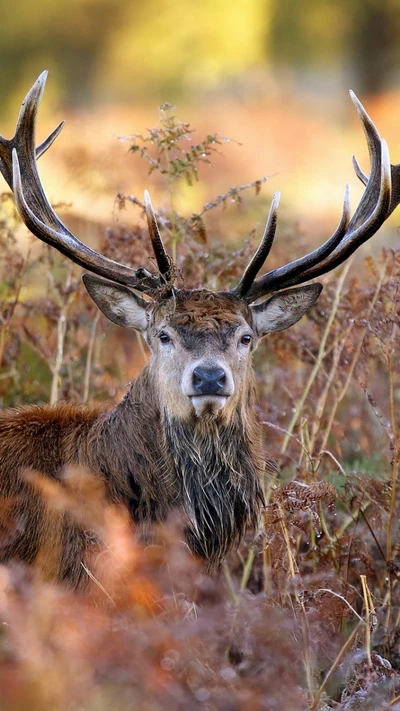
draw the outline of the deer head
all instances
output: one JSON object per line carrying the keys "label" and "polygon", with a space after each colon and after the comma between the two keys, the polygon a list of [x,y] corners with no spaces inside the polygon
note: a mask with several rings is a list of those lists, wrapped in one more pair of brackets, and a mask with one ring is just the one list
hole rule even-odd
{"label": "deer head", "polygon": [[96,276],[85,274],[82,279],[90,295],[104,314],[117,324],[141,331],[153,355],[149,367],[156,383],[161,403],[168,403],[169,412],[180,419],[187,419],[194,413],[198,417],[204,414],[214,415],[223,412],[227,418],[239,404],[246,405],[252,353],[261,337],[270,332],[285,329],[297,321],[315,302],[322,288],[319,284],[308,285],[295,290],[287,290],[256,306],[250,305],[232,293],[216,293],[202,289],[193,291],[173,289],[169,296],[147,302],[142,297],[125,287],[105,281]]}
{"label": "deer head", "polygon": [[144,195],[149,231],[158,269],[158,274],[152,274],[143,268],[134,269],[110,260],[87,247],[65,227],[53,210],[44,193],[37,170],[37,158],[47,150],[62,129],[62,123],[39,147],[35,148],[35,130],[36,118],[47,75],[44,71],[29,92],[22,105],[14,138],[10,140],[0,137],[0,170],[13,192],[19,213],[31,232],[92,273],[82,276],[86,289],[103,313],[118,325],[138,330],[145,338],[152,353],[149,369],[157,385],[161,403],[168,403],[169,412],[180,418],[227,417],[241,404],[245,406],[249,396],[251,354],[263,335],[288,328],[299,320],[315,303],[322,289],[319,283],[298,286],[333,269],[344,261],[378,230],[400,200],[400,166],[391,166],[386,144],[355,95],[351,96],[366,134],[371,164],[370,177],[366,177],[353,158],[355,171],[366,187],[354,215],[350,215],[348,186],[346,186],[342,215],[337,229],[324,244],[305,256],[258,277],[271,249],[276,230],[279,193],[274,195],[261,243],[238,284],[232,290],[218,293],[204,289],[193,291],[175,288],[173,265],[164,247],[148,193]]}

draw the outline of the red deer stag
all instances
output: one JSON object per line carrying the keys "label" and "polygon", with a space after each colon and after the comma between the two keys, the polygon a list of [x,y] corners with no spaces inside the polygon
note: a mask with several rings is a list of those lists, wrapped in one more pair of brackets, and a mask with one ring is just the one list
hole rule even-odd
{"label": "red deer stag", "polygon": [[[140,331],[150,347],[151,359],[121,402],[111,410],[62,404],[6,410],[0,413],[0,498],[4,505],[0,511],[0,561],[19,560],[33,564],[43,543],[51,544],[52,528],[46,521],[46,503],[23,473],[34,469],[62,486],[63,471],[80,464],[102,479],[109,500],[126,505],[134,522],[163,521],[174,509],[184,514],[186,539],[193,553],[204,558],[210,568],[219,564],[230,549],[239,543],[247,529],[255,528],[263,497],[261,485],[262,461],[260,430],[254,411],[255,390],[251,361],[253,352],[263,335],[291,327],[314,305],[323,287],[318,283],[292,288],[330,271],[349,257],[360,245],[374,235],[400,201],[400,165],[391,167],[387,147],[355,95],[351,95],[367,137],[371,166],[368,179],[354,160],[355,171],[366,187],[356,211],[351,218],[347,187],[342,216],[336,232],[321,246],[302,258],[257,277],[270,251],[276,228],[279,193],[275,194],[261,242],[237,286],[227,292],[179,289],[175,286],[171,261],[165,250],[147,192],[145,198],[148,226],[158,269],[157,274],[119,264],[88,248],[64,226],[47,200],[37,172],[37,159],[48,149],[62,128],[62,123],[42,144],[35,148],[36,115],[47,77],[42,73],[22,104],[15,135],[10,141],[0,136],[0,170],[13,192],[19,213],[31,232],[92,273],[83,275],[85,287],[101,311],[116,324]],[[57,578],[75,586],[83,585],[87,574],[82,563],[88,554],[89,540],[78,522],[64,515]]]}

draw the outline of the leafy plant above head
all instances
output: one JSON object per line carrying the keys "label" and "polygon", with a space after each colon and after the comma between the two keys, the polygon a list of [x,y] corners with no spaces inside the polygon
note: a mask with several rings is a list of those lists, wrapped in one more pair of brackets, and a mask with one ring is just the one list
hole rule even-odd
{"label": "leafy plant above head", "polygon": [[192,135],[195,131],[188,122],[183,122],[177,119],[175,113],[176,107],[168,103],[164,103],[159,108],[160,115],[159,126],[148,129],[146,134],[136,133],[127,138],[131,143],[130,152],[137,153],[149,163],[149,174],[155,171],[166,177],[168,184],[183,177],[190,186],[199,179],[198,170],[199,163],[213,164],[211,158],[214,153],[220,153],[218,146],[225,142],[229,142],[233,139],[222,137],[219,133],[209,134],[199,143],[188,145],[192,143]]}
{"label": "leafy plant above head", "polygon": [[[196,244],[205,245],[208,240],[203,218],[205,213],[221,205],[224,209],[228,202],[240,206],[242,202],[241,193],[248,188],[254,187],[256,195],[260,193],[261,185],[268,180],[267,176],[243,185],[230,187],[226,192],[211,199],[198,212],[187,218],[178,214],[174,205],[174,192],[176,181],[183,178],[190,187],[199,180],[199,164],[213,165],[212,158],[215,153],[221,154],[219,146],[233,140],[222,136],[218,132],[206,135],[204,139],[195,143],[192,139],[195,129],[187,122],[178,120],[175,113],[176,106],[164,102],[159,108],[159,124],[155,127],[147,129],[147,134],[137,133],[120,139],[130,141],[130,152],[137,154],[147,162],[149,174],[156,172],[167,181],[169,196],[169,214],[157,214],[157,218],[170,235],[170,243],[173,259],[175,263],[177,244],[192,235]],[[127,200],[144,209],[144,205],[137,197],[118,194],[116,200],[118,207],[123,209]]]}

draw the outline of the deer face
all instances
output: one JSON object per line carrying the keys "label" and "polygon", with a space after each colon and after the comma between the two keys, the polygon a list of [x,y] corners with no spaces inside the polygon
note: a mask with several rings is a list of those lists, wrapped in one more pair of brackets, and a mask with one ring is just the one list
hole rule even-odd
{"label": "deer face", "polygon": [[301,318],[315,302],[321,290],[321,285],[315,284],[283,292],[256,306],[249,306],[241,299],[227,293],[216,293],[205,290],[190,291],[177,289],[167,298],[148,303],[125,287],[110,283],[92,275],[84,275],[84,282],[88,292],[106,316],[117,324],[139,330],[144,335],[152,353],[149,368],[153,375],[161,408],[178,419],[184,419],[220,416],[227,419],[238,406],[247,402],[252,382],[251,369],[251,356],[261,337],[270,332],[287,328]]}
{"label": "deer face", "polygon": [[151,365],[162,402],[167,402],[169,411],[179,418],[201,417],[205,415],[213,417],[223,413],[226,418],[238,404],[246,391],[252,354],[257,338],[253,327],[250,309],[240,300],[202,290],[179,292],[173,297],[156,306],[151,313],[149,326],[146,337],[153,354]]}

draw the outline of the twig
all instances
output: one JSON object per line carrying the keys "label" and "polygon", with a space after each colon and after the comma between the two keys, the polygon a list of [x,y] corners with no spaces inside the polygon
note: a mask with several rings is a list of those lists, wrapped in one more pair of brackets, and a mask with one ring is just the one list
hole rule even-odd
{"label": "twig", "polygon": [[361,582],[363,591],[364,603],[366,614],[366,622],[365,643],[366,653],[368,664],[369,669],[373,668],[372,667],[371,650],[371,633],[369,619],[372,612],[370,608],[370,600],[371,600],[365,575],[360,575]]}
{"label": "twig", "polygon": [[30,256],[30,248],[27,253],[26,257],[22,264],[18,277],[17,287],[16,288],[13,301],[9,309],[8,315],[6,321],[2,324],[0,332],[0,367],[2,363],[7,332],[13,315],[16,307],[18,304],[22,286],[23,280],[29,260]]}
{"label": "twig", "polygon": [[297,604],[300,611],[300,617],[302,626],[304,645],[304,663],[308,688],[311,694],[313,693],[313,688],[311,668],[309,633],[309,629],[308,622],[302,598],[299,594],[297,587],[297,579],[295,567],[297,567],[292,551],[290,543],[289,535],[286,524],[286,519],[284,511],[280,505],[278,505],[281,528],[287,550],[290,574],[294,587],[294,593]]}
{"label": "twig", "polygon": [[362,618],[347,600],[345,597],[328,588],[321,588],[317,590],[316,590],[314,594],[323,593],[328,593],[338,598],[344,602],[358,619],[360,622],[364,622],[363,618]]}
{"label": "twig", "polygon": [[110,601],[117,610],[117,605],[113,599],[104,587],[96,577],[91,572],[84,564],[81,560],[80,564],[85,571],[89,577],[104,594]]}
{"label": "twig", "polygon": [[321,457],[321,455],[327,455],[333,460],[341,474],[345,477],[347,476],[345,471],[339,462],[335,457],[329,450],[325,449],[321,450],[318,456]]}
{"label": "twig", "polygon": [[309,711],[316,711],[324,689],[329,680],[339,665],[347,651],[354,641],[356,637],[361,626],[365,624],[365,621],[360,621],[355,628],[350,636],[342,647],[337,656],[334,662],[328,672],[325,678],[319,688],[309,709]]}
{"label": "twig", "polygon": [[95,340],[97,327],[100,315],[100,311],[97,310],[90,331],[90,335],[86,360],[84,380],[83,401],[85,404],[89,398],[91,369],[93,357],[94,347]]}
{"label": "twig", "polygon": [[367,313],[366,320],[366,324],[362,331],[349,368],[345,382],[341,390],[336,396],[324,434],[323,440],[321,444],[321,449],[326,449],[329,436],[331,431],[338,406],[343,399],[347,391],[357,363],[359,359],[364,340],[375,305],[382,287],[383,280],[385,275],[388,258],[387,258],[381,271],[378,282]]}
{"label": "twig", "polygon": [[65,338],[67,329],[67,314],[74,295],[74,292],[68,293],[72,278],[73,265],[71,265],[68,272],[65,285],[65,290],[68,295],[61,307],[57,325],[57,349],[54,364],[51,368],[52,374],[52,379],[50,397],[50,404],[52,405],[56,403],[59,395],[60,377],[60,372],[62,367],[64,355]]}
{"label": "twig", "polygon": [[326,326],[322,335],[320,346],[317,359],[306,384],[299,402],[294,413],[287,429],[287,433],[283,441],[281,449],[281,454],[285,453],[294,429],[300,416],[309,393],[319,371],[326,354],[326,344],[340,301],[341,292],[349,270],[353,261],[351,258],[344,267],[338,282],[332,307]]}

